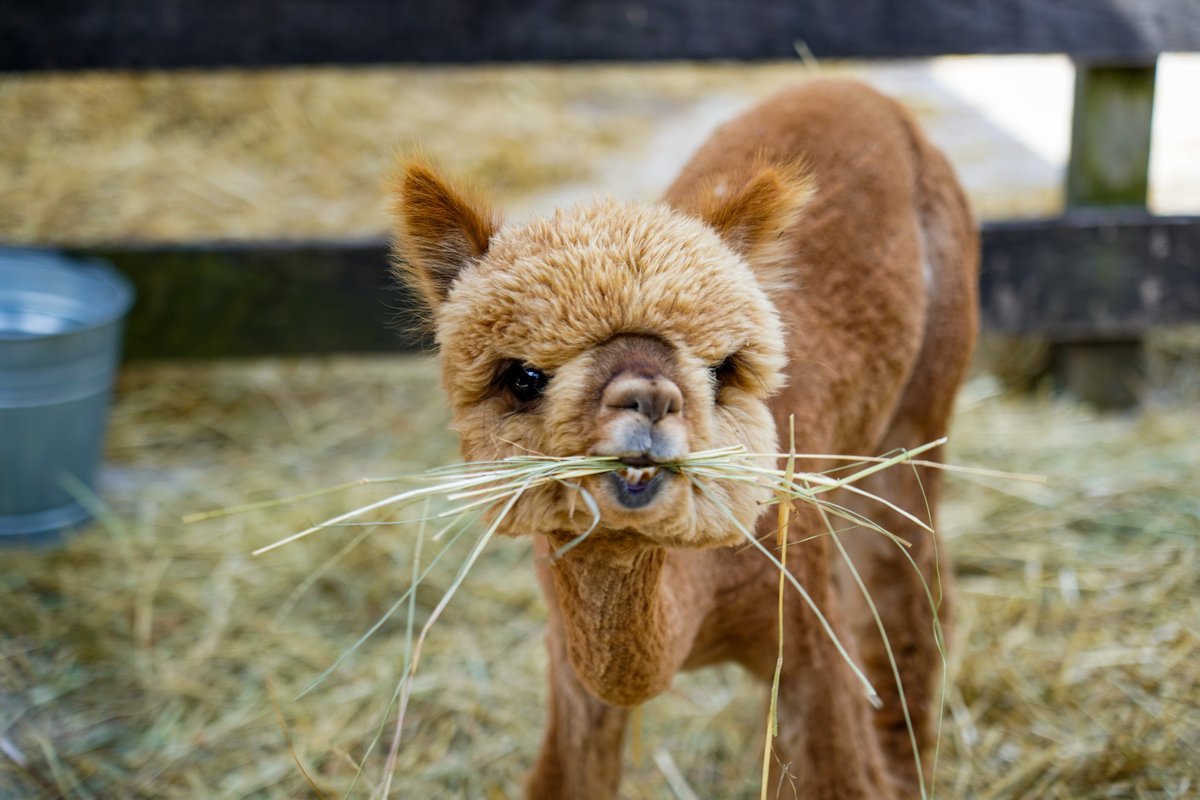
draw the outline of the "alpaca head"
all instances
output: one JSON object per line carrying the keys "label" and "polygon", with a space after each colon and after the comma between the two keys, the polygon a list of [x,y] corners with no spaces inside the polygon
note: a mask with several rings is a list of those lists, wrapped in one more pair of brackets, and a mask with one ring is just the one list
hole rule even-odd
{"label": "alpaca head", "polygon": [[737,484],[705,483],[719,503],[677,473],[656,466],[694,451],[739,444],[760,454],[776,450],[775,428],[765,402],[782,384],[783,331],[768,294],[769,272],[786,258],[783,232],[801,208],[810,188],[802,173],[766,168],[732,184],[736,190],[715,186],[691,205],[694,216],[665,206],[599,201],[519,225],[503,226],[483,203],[444,184],[427,166],[416,162],[401,170],[393,186],[398,271],[431,308],[453,420],[468,460],[491,460],[519,454],[618,456],[629,466],[622,471],[583,479],[579,488],[559,484],[523,495],[504,523],[503,532],[568,536],[592,525],[591,504],[578,501],[580,488],[590,494],[602,517],[598,535],[632,535],[666,545],[700,547],[730,544],[742,538],[729,513],[750,528],[766,496]]}

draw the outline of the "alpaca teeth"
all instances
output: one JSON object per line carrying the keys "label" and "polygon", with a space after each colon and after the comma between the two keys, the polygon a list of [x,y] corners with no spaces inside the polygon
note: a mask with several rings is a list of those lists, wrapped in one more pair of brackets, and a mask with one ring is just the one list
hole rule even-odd
{"label": "alpaca teeth", "polygon": [[627,467],[620,471],[625,483],[632,485],[638,485],[653,479],[657,473],[657,467],[652,466],[643,468]]}

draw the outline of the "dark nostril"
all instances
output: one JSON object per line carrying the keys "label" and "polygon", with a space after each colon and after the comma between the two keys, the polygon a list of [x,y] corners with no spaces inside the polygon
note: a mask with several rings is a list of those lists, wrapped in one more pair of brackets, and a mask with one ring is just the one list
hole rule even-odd
{"label": "dark nostril", "polygon": [[602,405],[612,409],[633,411],[647,418],[653,423],[658,422],[670,414],[682,411],[683,398],[679,388],[671,381],[662,377],[648,378],[631,375],[623,375],[614,379],[606,386],[602,396]]}

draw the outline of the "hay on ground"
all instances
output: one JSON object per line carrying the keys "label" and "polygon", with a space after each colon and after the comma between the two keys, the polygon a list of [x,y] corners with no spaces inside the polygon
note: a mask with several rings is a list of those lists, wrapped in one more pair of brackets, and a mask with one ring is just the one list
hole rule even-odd
{"label": "hay on ground", "polygon": [[[294,797],[310,791],[296,761],[328,797],[347,788],[391,698],[403,658],[404,615],[384,625],[310,695],[293,698],[355,642],[404,591],[412,574],[412,527],[338,528],[255,559],[250,550],[381,494],[380,487],[184,527],[184,513],[323,487],[364,476],[413,472],[458,460],[430,361],[407,358],[139,368],[126,371],[113,421],[104,491],[110,513],[60,552],[5,553],[0,582],[0,797]],[[1157,409],[1139,418],[1097,416],[1064,403],[985,397],[991,384],[976,380],[967,391],[951,443],[955,462],[1050,475],[1047,487],[952,477],[942,525],[958,572],[959,614],[937,790],[942,797],[1028,798],[1186,797],[1200,750],[1194,720],[1200,707],[1197,529],[1200,518],[1200,413],[1191,408]],[[393,796],[515,798],[537,747],[544,712],[541,607],[526,541],[502,541],[489,548],[428,640],[409,708]],[[732,668],[686,675],[642,712],[639,758],[627,757],[627,798],[671,798],[689,786],[696,796],[756,797],[766,694]],[[420,625],[454,576],[453,553],[432,571],[415,600]],[[364,797],[383,773],[386,741],[367,758],[356,796]],[[362,541],[333,564],[328,562],[362,534]]]}
{"label": "hay on ground", "polygon": [[[766,64],[322,68],[254,71],[0,75],[0,239],[11,242],[86,243],[124,239],[159,240],[352,237],[380,235],[389,228],[381,180],[396,150],[418,147],[455,175],[472,178],[504,199],[504,208],[517,216],[599,192],[648,201],[659,197],[689,153],[710,130],[749,103],[816,74],[869,78],[906,103],[929,125],[963,171],[976,209],[985,216],[1050,214],[1062,207],[1058,174],[1041,168],[1018,140],[979,121],[978,112],[931,78],[926,61],[877,66],[824,62],[818,71],[796,61]],[[1038,60],[1058,82],[1068,69],[1063,59]],[[1034,165],[1034,178],[1008,167],[1004,159],[1024,159]]]}

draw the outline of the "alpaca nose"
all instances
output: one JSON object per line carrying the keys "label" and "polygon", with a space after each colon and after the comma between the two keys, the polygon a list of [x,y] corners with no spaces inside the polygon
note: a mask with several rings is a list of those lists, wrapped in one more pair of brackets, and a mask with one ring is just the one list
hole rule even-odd
{"label": "alpaca nose", "polygon": [[605,388],[601,397],[602,404],[606,409],[615,411],[628,410],[646,418],[652,426],[670,415],[679,413],[683,406],[683,397],[681,392],[674,382],[664,377],[646,377],[642,375],[626,373],[616,376]]}

